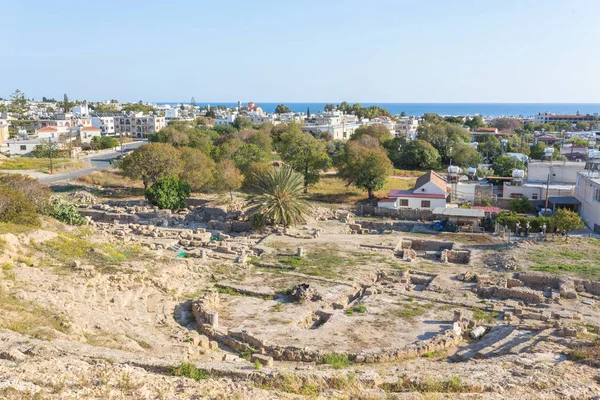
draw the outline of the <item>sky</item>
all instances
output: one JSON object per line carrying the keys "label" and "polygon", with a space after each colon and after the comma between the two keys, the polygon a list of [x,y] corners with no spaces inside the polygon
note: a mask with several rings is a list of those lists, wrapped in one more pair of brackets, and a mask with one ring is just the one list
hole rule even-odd
{"label": "sky", "polygon": [[31,98],[52,97],[96,101],[114,98],[124,101],[189,101],[193,96],[197,102],[341,102],[519,102],[600,103],[600,23],[600,0],[396,0],[382,1],[328,0],[230,1],[174,0],[112,0],[94,1],[0,0],[2,32],[0,36],[0,97],[7,98],[17,88]]}

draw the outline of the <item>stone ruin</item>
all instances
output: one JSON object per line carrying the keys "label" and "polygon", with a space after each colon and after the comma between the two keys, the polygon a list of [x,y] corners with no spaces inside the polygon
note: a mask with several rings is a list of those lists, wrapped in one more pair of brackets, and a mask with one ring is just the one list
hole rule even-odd
{"label": "stone ruin", "polygon": [[395,250],[396,255],[409,262],[418,258],[439,259],[443,263],[470,264],[471,251],[467,249],[454,249],[454,243],[447,241],[441,241],[414,239],[402,239],[399,243]]}

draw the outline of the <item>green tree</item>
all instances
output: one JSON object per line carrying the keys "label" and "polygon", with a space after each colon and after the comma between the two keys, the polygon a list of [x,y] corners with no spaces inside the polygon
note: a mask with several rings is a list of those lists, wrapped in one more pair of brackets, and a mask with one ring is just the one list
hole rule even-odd
{"label": "green tree", "polygon": [[476,140],[478,143],[477,151],[483,155],[486,158],[488,163],[493,163],[496,159],[502,155],[503,151],[502,146],[498,139],[494,135],[490,134],[485,134],[476,137]]}
{"label": "green tree", "polygon": [[213,185],[218,192],[229,192],[231,200],[233,200],[233,191],[240,188],[243,182],[243,175],[232,160],[226,159],[217,163],[213,177]]}
{"label": "green tree", "polygon": [[97,136],[92,138],[92,147],[97,150],[108,149],[116,147],[119,145],[119,140],[113,137],[107,136]]}
{"label": "green tree", "polygon": [[249,213],[252,222],[261,221],[265,221],[286,227],[305,221],[306,216],[310,213],[311,208],[309,203],[303,198],[304,180],[303,176],[295,171],[289,166],[283,166],[258,176],[256,185],[254,189],[255,194],[252,195],[249,200],[250,208]]}
{"label": "green tree", "polygon": [[307,107],[307,118],[310,119],[311,117],[310,107]]}
{"label": "green tree", "polygon": [[11,102],[8,108],[8,112],[14,117],[14,120],[10,121],[11,125],[10,137],[16,137],[18,130],[26,127],[32,124],[28,116],[29,108],[28,101],[24,93],[17,89],[11,96]]}
{"label": "green tree", "polygon": [[505,176],[507,177],[512,175],[512,171],[516,169],[520,169],[524,170],[525,166],[523,162],[509,156],[502,156],[497,158],[492,165],[492,168],[496,176]]}
{"label": "green tree", "polygon": [[190,185],[181,181],[175,176],[163,176],[155,181],[150,188],[145,190],[145,195],[150,203],[162,209],[169,209],[174,210],[186,207],[186,199],[189,198],[191,189]]}
{"label": "green tree", "polygon": [[66,93],[65,93],[63,98],[63,102],[62,105],[65,110],[65,112],[68,112],[72,106]]}
{"label": "green tree", "polygon": [[366,148],[355,142],[349,141],[343,153],[337,159],[339,176],[349,185],[351,184],[359,188],[367,190],[370,200],[374,195],[374,191],[379,190],[384,186],[393,171],[393,167],[384,149],[372,149]]}
{"label": "green tree", "polygon": [[208,156],[200,150],[186,147],[181,148],[182,170],[179,177],[184,182],[190,185],[193,190],[199,190],[207,186],[211,182],[215,167],[215,162]]}
{"label": "green tree", "polygon": [[237,168],[244,172],[246,171],[248,167],[251,163],[260,162],[266,162],[268,159],[268,155],[258,146],[254,144],[247,143],[243,143],[232,155],[231,159],[233,160]]}
{"label": "green tree", "polygon": [[529,157],[532,159],[539,160],[543,159],[545,153],[544,151],[546,147],[547,146],[540,142],[530,147],[530,152]]}
{"label": "green tree", "polygon": [[182,164],[179,150],[169,144],[161,143],[151,143],[142,146],[135,150],[124,158],[120,163],[120,167],[123,171],[124,175],[132,179],[139,179],[143,181],[144,187],[146,190],[152,182],[162,177],[172,175],[176,176],[181,172]]}
{"label": "green tree", "polygon": [[579,215],[575,212],[564,208],[559,208],[556,212],[554,216],[555,223],[558,228],[562,231],[568,232],[570,231],[584,228],[585,226],[582,220]]}
{"label": "green tree", "polygon": [[437,150],[429,143],[423,140],[417,139],[408,142],[403,148],[400,158],[402,166],[410,168],[421,169],[437,169],[440,165],[440,156]]}
{"label": "green tree", "polygon": [[363,136],[370,136],[378,140],[382,144],[388,141],[392,140],[392,135],[386,126],[382,124],[372,124],[368,125],[362,125],[357,128],[354,132],[350,138],[350,140],[356,140]]}
{"label": "green tree", "polygon": [[468,126],[471,130],[475,130],[479,128],[485,127],[486,125],[483,119],[480,115],[477,115],[469,119],[465,122],[465,126]]}
{"label": "green tree", "polygon": [[275,111],[276,114],[290,113],[291,111],[292,110],[283,104],[280,104],[276,106]]}
{"label": "green tree", "polygon": [[526,196],[522,196],[512,199],[509,203],[509,207],[511,211],[518,213],[526,213],[531,211],[534,209],[533,205],[529,199],[530,198],[524,197]]}
{"label": "green tree", "polygon": [[334,104],[329,103],[324,106],[324,111],[329,112],[333,111],[336,107],[335,108],[335,104]]}
{"label": "green tree", "polygon": [[253,125],[251,120],[249,118],[245,117],[237,117],[233,123],[233,127],[239,131],[245,129],[252,128]]}
{"label": "green tree", "polygon": [[466,143],[460,142],[458,143],[453,143],[451,157],[453,164],[459,166],[464,167],[471,166],[475,167],[483,160],[479,152],[473,147]]}
{"label": "green tree", "polygon": [[318,140],[311,135],[302,131],[295,127],[280,136],[280,140],[278,147],[282,160],[292,167],[295,171],[301,174],[304,178],[304,192],[308,192],[308,186],[313,184],[319,181],[321,171],[325,171],[331,166],[332,162],[326,150],[326,144]]}

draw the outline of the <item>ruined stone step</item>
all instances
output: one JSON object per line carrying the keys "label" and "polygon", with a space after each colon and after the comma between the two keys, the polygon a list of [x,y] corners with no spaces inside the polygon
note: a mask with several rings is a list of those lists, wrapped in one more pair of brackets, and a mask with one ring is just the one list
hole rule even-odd
{"label": "ruined stone step", "polygon": [[513,347],[520,345],[524,343],[529,343],[530,339],[530,335],[526,331],[522,331],[515,329],[502,339],[501,339],[489,346],[482,349],[475,354],[474,358],[481,359],[500,356],[501,355],[508,354]]}
{"label": "ruined stone step", "polygon": [[455,361],[464,361],[474,357],[483,349],[490,346],[511,334],[515,329],[513,326],[501,325],[492,327],[490,331],[480,340],[470,344],[458,351],[449,358]]}

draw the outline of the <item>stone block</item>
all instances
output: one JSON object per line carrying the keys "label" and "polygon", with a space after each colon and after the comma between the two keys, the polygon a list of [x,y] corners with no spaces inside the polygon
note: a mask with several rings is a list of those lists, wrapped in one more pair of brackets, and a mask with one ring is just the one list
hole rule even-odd
{"label": "stone block", "polygon": [[218,342],[214,341],[210,341],[209,344],[210,351],[211,350],[217,350],[219,349]]}

